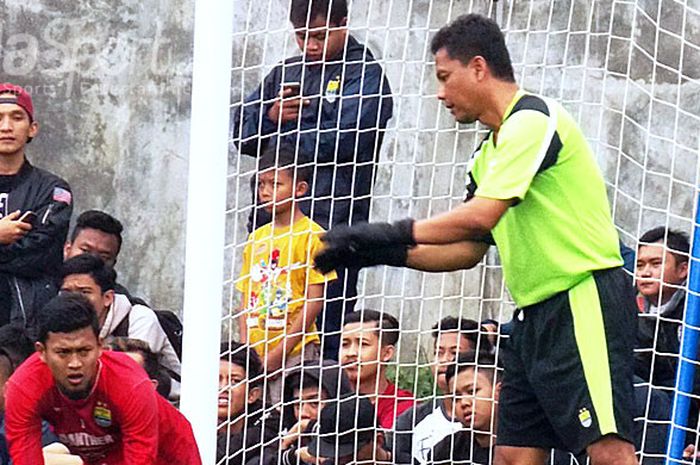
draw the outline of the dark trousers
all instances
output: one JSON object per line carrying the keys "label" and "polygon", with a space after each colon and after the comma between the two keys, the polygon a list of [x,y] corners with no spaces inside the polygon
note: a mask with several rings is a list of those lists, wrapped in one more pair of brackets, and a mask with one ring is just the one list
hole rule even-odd
{"label": "dark trousers", "polygon": [[317,325],[322,331],[322,342],[323,358],[326,359],[338,360],[338,353],[340,345],[341,332],[345,314],[353,311],[357,300],[357,285],[359,269],[341,269],[337,271],[338,278],[327,285],[324,311],[319,314],[317,318]]}

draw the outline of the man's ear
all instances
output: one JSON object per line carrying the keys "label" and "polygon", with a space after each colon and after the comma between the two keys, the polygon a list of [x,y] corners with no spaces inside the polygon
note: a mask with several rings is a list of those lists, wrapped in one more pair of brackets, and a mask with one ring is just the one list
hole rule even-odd
{"label": "man's ear", "polygon": [[489,71],[488,65],[485,59],[481,56],[477,55],[470,60],[469,65],[474,69],[476,80],[480,81],[484,79]]}
{"label": "man's ear", "polygon": [[248,404],[252,404],[259,400],[261,398],[262,392],[262,388],[258,386],[249,389],[248,394]]}
{"label": "man's ear", "polygon": [[393,357],[395,353],[395,346],[391,344],[387,344],[387,345],[381,347],[380,350],[380,361],[385,363],[390,361]]}
{"label": "man's ear", "polygon": [[35,121],[33,121],[30,125],[29,133],[29,137],[32,138],[36,137],[39,131],[39,124]]}
{"label": "man's ear", "polygon": [[68,256],[69,256],[71,250],[72,244],[70,241],[66,241],[64,245],[63,252],[63,257],[65,261]]}
{"label": "man's ear", "polygon": [[500,382],[497,382],[494,388],[494,400],[497,401],[498,401],[500,397],[500,393],[502,385],[502,382],[498,381]]}
{"label": "man's ear", "polygon": [[104,302],[107,307],[111,307],[114,301],[115,293],[116,292],[112,289],[106,291],[103,295],[105,302]]}
{"label": "man's ear", "polygon": [[689,261],[685,261],[677,265],[679,269],[679,276],[684,280],[688,278]]}
{"label": "man's ear", "polygon": [[45,354],[46,350],[46,346],[41,342],[36,341],[38,342],[35,342],[35,351],[39,353],[39,356],[41,360],[45,363],[46,363]]}

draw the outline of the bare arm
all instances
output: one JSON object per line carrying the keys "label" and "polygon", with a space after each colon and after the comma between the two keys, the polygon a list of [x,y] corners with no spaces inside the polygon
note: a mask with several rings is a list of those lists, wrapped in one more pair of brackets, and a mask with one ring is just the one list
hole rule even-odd
{"label": "bare arm", "polygon": [[314,323],[323,306],[325,284],[311,284],[307,286],[306,297],[304,307],[297,317],[293,319],[290,325],[287,329],[287,334],[284,339],[268,353],[265,361],[268,372],[273,371],[282,367],[282,363],[285,355],[290,353],[306,334],[308,330]]}
{"label": "bare arm", "polygon": [[434,272],[442,272],[469,269],[477,265],[482,259],[489,247],[489,244],[473,241],[462,241],[450,244],[436,245],[420,245],[409,250],[407,263],[408,267],[421,271]]}
{"label": "bare arm", "polygon": [[489,233],[507,210],[513,204],[515,200],[498,200],[479,197],[475,197],[467,202],[449,211],[428,219],[416,221],[413,231],[415,241],[419,244],[450,244],[464,241],[470,239],[477,239]]}

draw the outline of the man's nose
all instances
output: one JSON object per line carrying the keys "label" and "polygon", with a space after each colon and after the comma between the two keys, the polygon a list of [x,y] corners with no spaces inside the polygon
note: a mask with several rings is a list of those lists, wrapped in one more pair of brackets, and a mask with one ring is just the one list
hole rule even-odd
{"label": "man's nose", "polygon": [[79,368],[82,366],[82,362],[80,358],[77,354],[74,354],[70,356],[68,365],[69,367],[74,369]]}

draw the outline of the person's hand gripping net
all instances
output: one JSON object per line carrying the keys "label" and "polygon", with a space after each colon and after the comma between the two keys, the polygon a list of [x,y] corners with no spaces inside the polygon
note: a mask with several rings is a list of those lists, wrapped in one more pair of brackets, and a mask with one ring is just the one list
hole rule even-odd
{"label": "person's hand gripping net", "polygon": [[414,219],[408,218],[392,223],[359,223],[351,226],[343,225],[334,227],[327,232],[322,239],[325,246],[321,252],[315,256],[315,267],[324,274],[339,268],[362,268],[381,264],[399,267],[405,267],[409,248],[416,246],[413,231]]}

